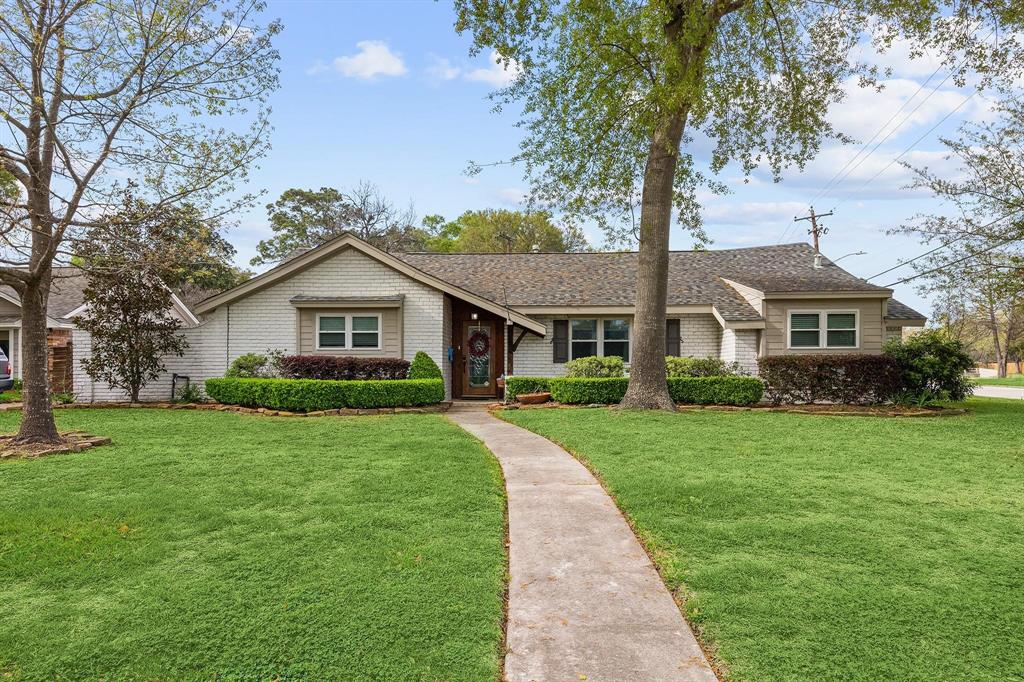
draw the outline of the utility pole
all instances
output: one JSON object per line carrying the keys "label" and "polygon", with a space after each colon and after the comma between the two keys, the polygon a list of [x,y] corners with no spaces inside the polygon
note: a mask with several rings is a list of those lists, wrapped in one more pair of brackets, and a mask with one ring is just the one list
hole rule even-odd
{"label": "utility pole", "polygon": [[818,226],[817,219],[825,217],[832,216],[833,212],[831,211],[825,214],[816,214],[812,205],[809,215],[804,217],[795,217],[793,222],[798,222],[808,220],[811,222],[811,228],[808,232],[813,236],[813,243],[815,251],[820,253],[819,242],[821,236],[828,233],[828,228]]}

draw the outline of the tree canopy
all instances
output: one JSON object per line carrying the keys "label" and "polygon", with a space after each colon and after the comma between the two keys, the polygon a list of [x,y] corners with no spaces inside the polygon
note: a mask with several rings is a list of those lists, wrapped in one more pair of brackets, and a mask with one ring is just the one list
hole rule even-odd
{"label": "tree canopy", "polygon": [[274,236],[257,244],[257,254],[251,261],[252,265],[276,263],[286,259],[297,251],[315,247],[346,232],[351,232],[362,239],[386,251],[419,251],[425,248],[426,233],[415,225],[415,213],[411,207],[402,209],[386,198],[374,184],[363,181],[351,190],[344,191],[324,186],[318,190],[292,188],[282,193],[278,200],[266,206],[268,217]]}
{"label": "tree canopy", "polygon": [[427,241],[427,250],[447,252],[485,252],[489,253],[538,251],[547,252],[585,251],[589,246],[585,237],[577,227],[571,226],[563,230],[553,223],[551,214],[545,211],[524,212],[501,209],[485,209],[465,212],[454,221],[446,222],[439,216],[429,216],[424,219],[424,227],[431,235]]}

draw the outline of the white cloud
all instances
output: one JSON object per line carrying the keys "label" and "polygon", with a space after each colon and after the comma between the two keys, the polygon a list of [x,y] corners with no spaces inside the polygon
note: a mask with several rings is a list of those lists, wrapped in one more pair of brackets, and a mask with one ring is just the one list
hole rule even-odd
{"label": "white cloud", "polygon": [[702,215],[707,225],[755,225],[778,224],[784,221],[790,221],[795,216],[804,213],[807,208],[805,204],[793,201],[783,202],[726,202],[706,204],[702,207]]}
{"label": "white cloud", "polygon": [[429,78],[436,81],[445,81],[452,80],[458,77],[462,74],[462,68],[452,65],[449,59],[430,54],[431,61],[431,65],[427,67],[426,72]]}
{"label": "white cloud", "polygon": [[872,144],[889,136],[890,140],[913,127],[931,124],[963,104],[968,95],[952,89],[939,90],[927,88],[919,91],[920,85],[917,81],[909,79],[894,79],[883,81],[885,88],[877,93],[874,89],[858,87],[855,79],[850,79],[843,85],[847,96],[841,102],[833,106],[829,113],[829,119],[837,130],[853,136],[863,143],[867,143],[880,128],[885,127]]}
{"label": "white cloud", "polygon": [[371,81],[379,76],[402,76],[408,72],[400,53],[392,52],[386,42],[375,40],[365,40],[357,43],[358,52],[352,55],[338,57],[333,62],[333,68],[346,77],[352,77]]}
{"label": "white cloud", "polygon": [[479,178],[473,177],[463,177],[463,183],[467,185],[476,185],[480,184]]}
{"label": "white cloud", "polygon": [[495,193],[496,197],[504,203],[518,205],[523,203],[527,196],[523,189],[516,187],[498,189]]}
{"label": "white cloud", "polygon": [[924,77],[931,76],[942,65],[942,59],[935,55],[927,53],[912,57],[913,47],[910,41],[902,39],[896,39],[884,53],[879,52],[872,44],[865,44],[859,54],[859,58],[868,63],[877,66],[881,69],[891,69],[892,74],[905,77]]}
{"label": "white cloud", "polygon": [[492,50],[489,56],[490,67],[484,68],[478,68],[467,71],[464,75],[466,80],[486,83],[496,88],[508,86],[521,74],[521,66],[514,60],[508,60],[506,64],[497,51]]}

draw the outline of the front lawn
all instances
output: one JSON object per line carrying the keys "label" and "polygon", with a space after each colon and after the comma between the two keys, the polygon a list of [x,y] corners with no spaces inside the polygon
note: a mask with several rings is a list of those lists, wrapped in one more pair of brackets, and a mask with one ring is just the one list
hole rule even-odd
{"label": "front lawn", "polygon": [[1016,387],[1024,387],[1024,374],[1010,375],[1004,378],[990,377],[977,378],[973,381],[980,385],[1007,386]]}
{"label": "front lawn", "polygon": [[[82,453],[0,463],[0,679],[381,680],[497,680],[499,671],[505,567],[503,491],[498,466],[479,443],[438,415],[303,419],[269,418],[224,413],[134,409],[130,410],[60,410],[59,427],[112,436],[115,444]],[[0,431],[14,431],[18,415],[0,413]]]}
{"label": "front lawn", "polygon": [[975,414],[958,417],[897,419],[744,412],[638,413],[599,409],[507,411],[504,418],[565,444],[596,469],[647,544],[671,588],[691,591],[686,611],[736,680],[1003,680],[1024,678],[1024,458],[1024,403],[977,399],[968,403]]}

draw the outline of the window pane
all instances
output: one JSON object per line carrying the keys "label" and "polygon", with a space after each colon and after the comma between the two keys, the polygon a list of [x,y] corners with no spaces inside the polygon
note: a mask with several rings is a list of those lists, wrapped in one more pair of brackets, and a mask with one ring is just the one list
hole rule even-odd
{"label": "window pane", "polygon": [[818,331],[791,331],[791,347],[817,347],[820,345],[819,341],[820,337]]}
{"label": "window pane", "polygon": [[[604,321],[603,334],[605,340],[628,340],[629,336],[629,327],[627,320],[614,319]],[[606,350],[606,355],[610,354]]]}
{"label": "window pane", "polygon": [[344,348],[346,335],[342,331],[341,333],[333,332],[321,332],[319,335],[319,347],[324,348]]}
{"label": "window pane", "polygon": [[856,326],[856,315],[852,313],[832,313],[827,315],[827,329],[854,329]]}
{"label": "window pane", "polygon": [[571,335],[573,339],[580,340],[593,340],[597,338],[597,320],[580,320],[576,319],[571,321]]}
{"label": "window pane", "polygon": [[819,315],[816,313],[811,313],[807,314],[792,314],[790,320],[791,329],[798,330],[819,329]]}
{"label": "window pane", "polygon": [[376,348],[378,345],[378,334],[375,332],[352,332],[352,344],[353,348]]}
{"label": "window pane", "polygon": [[575,341],[571,343],[572,349],[572,359],[597,355],[597,345],[596,341]]}
{"label": "window pane", "polygon": [[346,320],[345,317],[332,317],[324,316],[319,318],[319,330],[322,331],[344,332],[346,328],[345,324]]}
{"label": "window pane", "polygon": [[352,322],[353,331],[358,332],[367,332],[372,331],[374,332],[378,330],[378,319],[376,316],[370,317],[364,316],[360,317],[353,315]]}
{"label": "window pane", "polygon": [[624,362],[629,362],[629,343],[626,341],[605,341],[604,346],[604,354],[606,357],[613,356],[618,356],[622,358]]}
{"label": "window pane", "polygon": [[827,343],[829,347],[856,347],[856,332],[852,330],[848,330],[839,331],[831,330],[827,332]]}

